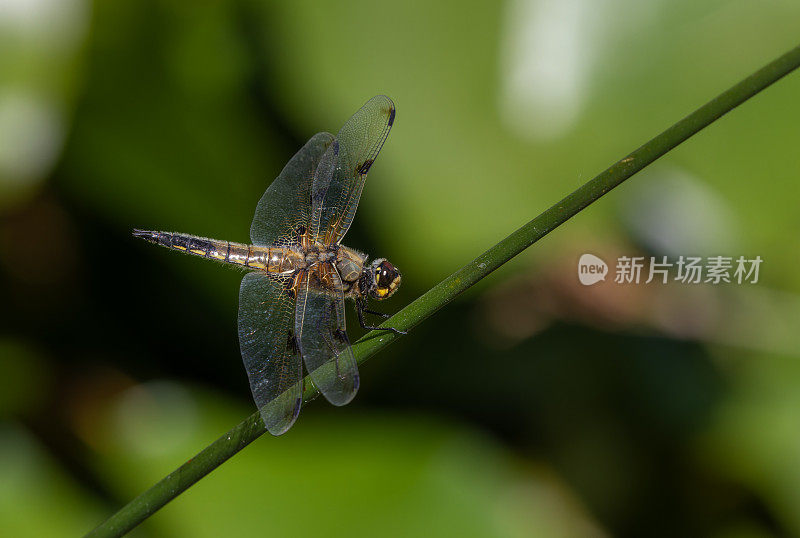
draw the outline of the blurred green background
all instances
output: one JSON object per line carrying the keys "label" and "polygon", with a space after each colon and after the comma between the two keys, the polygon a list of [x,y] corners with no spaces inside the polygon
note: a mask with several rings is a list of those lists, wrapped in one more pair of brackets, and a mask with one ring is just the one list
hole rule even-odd
{"label": "blurred green background", "polygon": [[[397,121],[368,181],[347,245],[392,260],[404,273],[404,285],[382,308],[392,313],[617,159],[798,42],[800,6],[795,0],[673,1],[510,0],[505,2],[296,2],[141,0],[4,0],[0,5],[0,528],[2,536],[79,536],[254,411],[239,352],[236,324],[239,273],[133,240],[132,227],[169,230],[245,242],[256,201],[292,154],[316,131],[334,131],[369,98],[385,92],[397,103]],[[293,429],[281,438],[262,437],[143,524],[133,536],[473,536],[477,537],[690,536],[747,537],[800,535],[800,218],[797,210],[800,130],[800,76],[794,73],[701,133],[585,211],[362,367],[362,389],[353,404],[338,410],[319,400],[307,406]],[[578,284],[576,263],[586,251],[613,263],[618,256],[741,255],[764,259],[758,284]],[[351,340],[363,334],[351,318]]]}

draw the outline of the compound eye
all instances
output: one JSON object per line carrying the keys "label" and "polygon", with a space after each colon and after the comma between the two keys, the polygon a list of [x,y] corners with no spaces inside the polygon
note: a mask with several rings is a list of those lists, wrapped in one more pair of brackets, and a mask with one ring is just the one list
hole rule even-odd
{"label": "compound eye", "polygon": [[383,261],[376,269],[376,283],[379,289],[387,289],[397,277],[397,271],[392,264],[387,261]]}
{"label": "compound eye", "polygon": [[373,285],[370,291],[371,296],[378,300],[381,300],[390,297],[397,289],[401,282],[401,274],[392,264],[384,259],[374,265],[374,278]]}

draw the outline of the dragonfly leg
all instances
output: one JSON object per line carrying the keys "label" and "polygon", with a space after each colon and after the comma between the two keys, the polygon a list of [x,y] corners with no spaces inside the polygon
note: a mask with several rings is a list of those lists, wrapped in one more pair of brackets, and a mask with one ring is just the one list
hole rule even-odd
{"label": "dragonfly leg", "polygon": [[391,314],[384,313],[372,310],[365,307],[363,310],[364,313],[373,314],[373,315],[377,315],[385,319],[391,318]]}
{"label": "dragonfly leg", "polygon": [[[364,301],[356,300],[356,306],[359,322],[362,328],[370,330],[379,330],[393,332],[399,335],[406,335],[408,331],[402,331],[393,327],[385,327],[373,326],[366,324],[364,317],[364,313],[374,313],[366,308],[366,302]],[[384,315],[379,313],[375,314]]]}

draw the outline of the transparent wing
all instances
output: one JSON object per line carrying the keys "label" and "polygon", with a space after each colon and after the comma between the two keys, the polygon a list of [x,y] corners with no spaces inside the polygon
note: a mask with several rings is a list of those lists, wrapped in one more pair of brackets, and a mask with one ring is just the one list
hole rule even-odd
{"label": "transparent wing", "polygon": [[312,236],[326,244],[338,243],[343,238],[350,226],[356,212],[367,173],[374,162],[387,137],[395,116],[395,108],[393,102],[386,96],[380,95],[372,98],[347,121],[336,136],[336,143],[328,146],[326,154],[320,161],[320,166],[314,178],[312,201],[313,208],[311,227]]}
{"label": "transparent wing", "polygon": [[302,398],[302,363],[294,332],[295,300],[281,281],[275,280],[261,272],[250,272],[244,276],[240,288],[238,328],[241,352],[253,396],[267,428],[274,435],[280,435],[290,428],[299,414]]}
{"label": "transparent wing", "polygon": [[[311,379],[328,401],[335,405],[344,405],[350,402],[356,394],[359,384],[358,370],[346,332],[344,310],[344,297],[341,291],[319,290],[313,282],[307,281],[298,289],[295,329],[299,346]],[[334,270],[328,275],[336,289],[341,290],[341,281]]]}
{"label": "transparent wing", "polygon": [[323,132],[315,135],[296,153],[266,190],[257,205],[250,232],[251,242],[256,245],[266,245],[281,244],[285,238],[294,236],[294,232],[298,226],[309,227],[311,189],[314,173],[321,158],[334,139],[332,134]]}

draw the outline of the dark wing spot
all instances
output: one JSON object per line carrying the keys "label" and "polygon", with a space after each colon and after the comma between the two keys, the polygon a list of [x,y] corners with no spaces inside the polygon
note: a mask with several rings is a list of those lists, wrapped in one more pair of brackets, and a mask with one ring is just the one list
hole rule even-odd
{"label": "dark wing spot", "polygon": [[337,330],[332,331],[332,334],[335,339],[339,342],[345,344],[349,344],[349,341],[347,335],[345,331],[340,329],[335,329]]}
{"label": "dark wing spot", "polygon": [[359,174],[363,175],[367,173],[371,167],[373,165],[374,161],[373,159],[369,159],[360,165],[357,171],[358,171]]}
{"label": "dark wing spot", "polygon": [[334,156],[338,156],[339,152],[339,144],[338,140],[334,140],[333,143],[333,148]]}
{"label": "dark wing spot", "polygon": [[391,106],[389,113],[388,125],[390,128],[393,124],[395,117],[395,108]]}
{"label": "dark wing spot", "polygon": [[287,340],[287,349],[291,355],[299,354],[299,348],[296,336],[290,331]]}
{"label": "dark wing spot", "polygon": [[283,282],[285,288],[290,298],[294,299],[296,296],[296,292],[294,288],[293,282],[294,278],[286,278]]}
{"label": "dark wing spot", "polygon": [[295,232],[297,236],[301,236],[305,235],[307,230],[305,226],[304,225],[300,225],[296,227]]}

